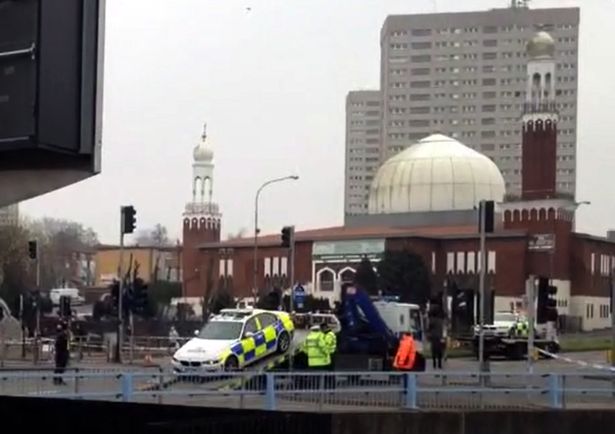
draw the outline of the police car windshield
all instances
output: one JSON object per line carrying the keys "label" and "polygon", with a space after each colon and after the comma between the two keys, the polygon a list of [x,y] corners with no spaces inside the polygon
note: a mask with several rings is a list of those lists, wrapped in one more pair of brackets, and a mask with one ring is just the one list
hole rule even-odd
{"label": "police car windshield", "polygon": [[205,325],[199,333],[198,338],[202,339],[219,340],[231,340],[238,339],[240,336],[243,323],[234,321],[211,321]]}

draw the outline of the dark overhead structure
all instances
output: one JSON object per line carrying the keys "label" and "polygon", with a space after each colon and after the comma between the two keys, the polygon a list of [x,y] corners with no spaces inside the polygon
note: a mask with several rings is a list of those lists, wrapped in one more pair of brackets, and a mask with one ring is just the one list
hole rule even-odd
{"label": "dark overhead structure", "polygon": [[28,0],[12,1],[0,0],[0,206],[36,196],[76,182],[100,172],[102,108],[102,75],[104,36],[104,0]]}

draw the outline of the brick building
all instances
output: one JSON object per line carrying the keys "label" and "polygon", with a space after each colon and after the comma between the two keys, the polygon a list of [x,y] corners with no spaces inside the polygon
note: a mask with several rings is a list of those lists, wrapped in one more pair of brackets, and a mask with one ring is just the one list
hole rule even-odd
{"label": "brick building", "polygon": [[[480,200],[494,200],[498,203],[496,230],[486,238],[487,287],[496,291],[496,309],[509,309],[512,304],[520,305],[529,275],[548,277],[558,289],[556,298],[560,314],[576,318],[585,331],[610,326],[609,296],[615,259],[615,237],[600,237],[573,232],[575,211],[581,204],[568,192],[560,193],[556,183],[558,106],[553,85],[556,80],[555,43],[549,34],[540,31],[527,44],[527,88],[520,126],[523,169],[520,195],[505,195],[505,182],[496,165],[488,158],[453,139],[437,134],[428,137],[385,162],[378,171],[370,188],[369,215],[355,217],[344,226],[296,232],[295,279],[316,296],[337,300],[343,281],[351,281],[359,261],[365,256],[376,264],[387,250],[409,249],[420,255],[431,272],[432,288],[437,291],[452,281],[463,287],[477,289],[477,274],[480,261],[476,206]],[[191,253],[185,252],[186,263],[199,277],[188,288],[188,295],[201,296],[215,285],[225,285],[237,296],[249,296],[253,293],[254,239],[219,240],[219,215],[216,207],[214,212],[185,217],[185,245],[195,246]],[[257,282],[261,292],[274,286],[289,288],[287,250],[280,247],[280,235],[258,237]],[[199,222],[204,222],[195,229],[186,230]]]}

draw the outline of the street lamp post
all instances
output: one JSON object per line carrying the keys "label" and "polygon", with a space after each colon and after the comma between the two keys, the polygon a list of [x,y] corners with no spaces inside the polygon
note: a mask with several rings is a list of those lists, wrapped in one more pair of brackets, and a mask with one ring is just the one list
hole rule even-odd
{"label": "street lamp post", "polygon": [[275,178],[267,181],[262,184],[258,189],[255,196],[254,219],[254,249],[253,256],[254,254],[253,275],[253,295],[256,302],[258,290],[257,282],[258,272],[258,235],[259,231],[258,226],[258,203],[260,194],[263,189],[269,185],[276,183],[285,181],[290,180],[298,180],[300,176],[294,175],[284,176],[286,177]]}

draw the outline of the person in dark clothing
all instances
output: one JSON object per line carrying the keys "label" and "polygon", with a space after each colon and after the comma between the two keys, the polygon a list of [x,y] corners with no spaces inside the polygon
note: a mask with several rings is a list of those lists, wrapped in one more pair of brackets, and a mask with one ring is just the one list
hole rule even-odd
{"label": "person in dark clothing", "polygon": [[55,374],[53,382],[57,385],[62,385],[66,384],[61,376],[64,372],[68,363],[69,357],[69,338],[66,326],[59,324],[57,327],[57,334],[55,342]]}
{"label": "person in dark clothing", "polygon": [[428,336],[430,344],[432,356],[433,369],[442,369],[442,362],[445,344],[444,337],[444,322],[441,316],[434,315],[429,317]]}

